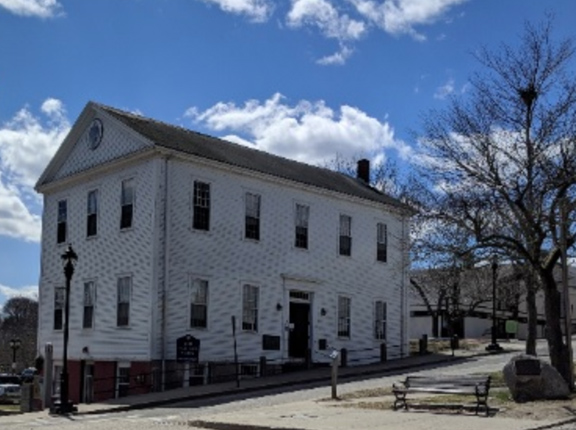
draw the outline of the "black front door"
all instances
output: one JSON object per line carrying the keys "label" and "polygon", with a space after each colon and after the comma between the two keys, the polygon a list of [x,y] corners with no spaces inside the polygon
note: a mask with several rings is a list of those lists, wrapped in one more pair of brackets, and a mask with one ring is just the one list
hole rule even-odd
{"label": "black front door", "polygon": [[292,358],[306,358],[309,345],[309,322],[310,304],[308,303],[290,302],[290,319],[289,321],[292,327],[289,333],[289,356]]}

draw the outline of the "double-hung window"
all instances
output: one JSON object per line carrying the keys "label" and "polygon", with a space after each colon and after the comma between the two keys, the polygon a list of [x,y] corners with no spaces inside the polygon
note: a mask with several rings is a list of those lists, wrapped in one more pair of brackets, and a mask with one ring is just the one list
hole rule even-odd
{"label": "double-hung window", "polygon": [[120,327],[128,326],[129,324],[130,309],[131,293],[131,288],[132,280],[130,276],[119,277],[117,283],[117,326]]}
{"label": "double-hung window", "polygon": [[97,225],[98,203],[98,190],[93,190],[88,193],[87,204],[87,237],[95,236],[97,233]]}
{"label": "double-hung window", "polygon": [[58,206],[57,233],[57,243],[62,243],[66,242],[67,234],[67,200],[62,200],[58,202]]}
{"label": "double-hung window", "polygon": [[377,223],[377,261],[386,262],[387,260],[387,225],[383,223]]}
{"label": "double-hung window", "polygon": [[351,314],[351,299],[347,297],[343,296],[338,296],[338,337],[345,338],[350,338]]}
{"label": "double-hung window", "polygon": [[62,287],[56,287],[54,290],[54,303],[53,326],[54,330],[63,330],[64,315],[65,293],[65,289]]}
{"label": "double-hung window", "polygon": [[121,196],[121,210],[120,229],[132,228],[133,215],[134,199],[135,195],[134,190],[134,179],[129,179],[122,181]]}
{"label": "double-hung window", "polygon": [[243,298],[242,329],[247,331],[251,331],[258,332],[258,304],[259,288],[256,286],[247,284],[243,286]]}
{"label": "double-hung window", "polygon": [[83,311],[83,328],[86,329],[93,328],[94,318],[95,297],[96,297],[95,283],[92,281],[88,281],[84,283]]}
{"label": "double-hung window", "polygon": [[308,234],[309,212],[309,206],[300,204],[296,204],[295,221],[295,247],[299,248],[308,249]]}
{"label": "double-hung window", "polygon": [[208,281],[200,279],[192,279],[190,287],[190,328],[206,328],[207,326],[208,293]]}
{"label": "double-hung window", "polygon": [[194,181],[193,200],[193,228],[197,230],[203,230],[208,231],[210,228],[210,185],[211,184],[199,181]]}
{"label": "double-hung window", "polygon": [[374,307],[374,338],[377,340],[386,340],[386,330],[387,310],[387,306],[386,302],[382,301],[376,301]]}
{"label": "double-hung window", "polygon": [[249,239],[260,240],[260,205],[261,199],[260,195],[247,192],[245,196],[245,238]]}
{"label": "double-hung window", "polygon": [[339,246],[339,254],[345,256],[351,256],[352,239],[351,234],[351,217],[346,215],[340,215],[340,223]]}

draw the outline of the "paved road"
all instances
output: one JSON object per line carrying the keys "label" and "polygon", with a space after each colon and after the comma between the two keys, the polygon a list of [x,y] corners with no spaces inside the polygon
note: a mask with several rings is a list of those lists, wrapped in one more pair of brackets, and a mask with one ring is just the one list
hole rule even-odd
{"label": "paved road", "polygon": [[[25,415],[0,418],[0,430],[28,430],[40,427],[49,429],[100,430],[108,429],[129,430],[149,430],[167,426],[185,426],[190,430],[189,422],[219,416],[230,418],[231,414],[246,414],[246,411],[263,411],[283,408],[287,411],[299,410],[295,405],[301,405],[305,402],[330,397],[330,387],[302,387],[279,390],[270,390],[255,397],[252,393],[249,398],[240,398],[236,395],[209,400],[182,402],[165,407],[161,407],[122,413],[111,413],[96,415],[75,416],[70,418],[45,416],[27,419]],[[424,375],[440,374],[461,375],[475,373],[487,373],[500,370],[514,353],[476,357],[460,363],[453,363],[417,371],[413,370],[406,372],[411,374],[420,373]],[[402,378],[403,374],[399,373],[393,376],[379,377],[342,383],[338,387],[339,394],[383,386],[388,387],[395,381]],[[412,422],[408,428],[427,428],[434,429],[435,424],[429,422],[429,428],[425,425],[431,414],[425,415],[414,414],[419,424]],[[576,426],[572,425],[561,430],[576,430]],[[490,423],[483,422],[481,426],[486,426]],[[407,415],[398,412],[396,416]],[[305,413],[300,419],[306,419]],[[491,419],[491,424],[497,423]],[[496,428],[492,424],[488,427]],[[360,426],[355,428],[365,428]]]}

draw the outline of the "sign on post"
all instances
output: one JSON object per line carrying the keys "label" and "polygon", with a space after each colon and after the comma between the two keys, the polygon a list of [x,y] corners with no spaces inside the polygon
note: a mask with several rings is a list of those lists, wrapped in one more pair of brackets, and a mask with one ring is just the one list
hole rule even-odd
{"label": "sign on post", "polygon": [[199,360],[200,340],[189,334],[177,339],[177,361],[181,362],[185,362],[197,364]]}

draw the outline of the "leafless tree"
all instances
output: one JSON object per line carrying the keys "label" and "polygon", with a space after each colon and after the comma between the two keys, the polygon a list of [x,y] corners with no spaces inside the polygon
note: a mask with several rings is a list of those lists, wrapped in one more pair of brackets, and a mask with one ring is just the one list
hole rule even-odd
{"label": "leafless tree", "polygon": [[[445,223],[451,223],[473,234],[476,251],[498,252],[507,258],[524,262],[533,271],[545,294],[546,332],[551,362],[567,381],[571,380],[572,365],[569,358],[569,350],[563,339],[560,321],[560,294],[552,272],[560,257],[558,229],[564,225],[573,226],[576,213],[576,81],[574,73],[574,45],[571,39],[557,41],[553,39],[552,21],[550,17],[540,25],[527,24],[517,47],[504,44],[497,50],[482,49],[475,55],[484,71],[474,76],[466,93],[452,98],[446,109],[430,112],[424,120],[419,159],[420,180],[423,192],[418,197],[420,206]],[[559,223],[559,208],[564,204],[567,211],[565,222]],[[574,229],[569,228],[567,243],[571,247],[575,240]]]}
{"label": "leafless tree", "polygon": [[38,302],[33,299],[25,297],[12,297],[3,305],[0,321],[0,350],[5,352],[0,357],[0,362],[5,369],[10,367],[8,363],[12,363],[12,350],[10,347],[10,341],[17,338],[20,342],[20,346],[16,351],[17,362],[19,369],[33,365],[37,354],[37,349],[36,344],[38,320]]}

